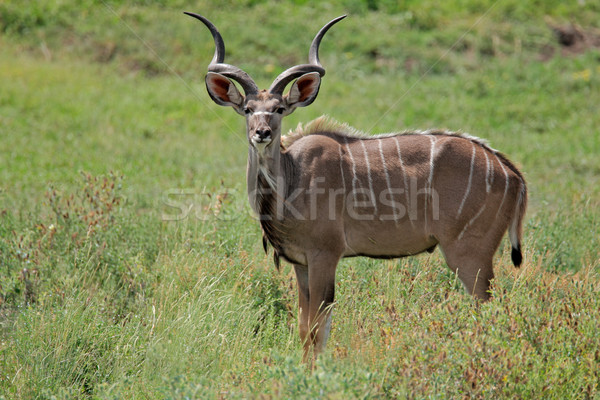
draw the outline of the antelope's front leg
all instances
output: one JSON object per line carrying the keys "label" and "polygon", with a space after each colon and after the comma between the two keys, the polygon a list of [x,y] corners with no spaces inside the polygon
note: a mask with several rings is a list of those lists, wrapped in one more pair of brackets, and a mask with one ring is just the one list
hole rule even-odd
{"label": "antelope's front leg", "polygon": [[[338,253],[320,251],[308,259],[309,306],[308,319],[310,330],[310,345],[312,345],[314,360],[324,350],[330,332],[332,311],[331,308],[334,302],[335,286],[335,276],[336,268],[340,258]],[[308,356],[306,350],[310,351],[311,346],[305,347],[305,360]]]}
{"label": "antelope's front leg", "polygon": [[298,292],[298,323],[300,336],[304,349],[304,356],[303,361],[307,362],[311,344],[308,337],[309,329],[309,290],[308,267],[302,265],[294,264],[294,268],[297,280]]}

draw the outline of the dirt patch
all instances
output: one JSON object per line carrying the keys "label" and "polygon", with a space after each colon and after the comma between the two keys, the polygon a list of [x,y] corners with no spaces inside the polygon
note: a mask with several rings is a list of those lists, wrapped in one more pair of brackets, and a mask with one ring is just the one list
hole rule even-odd
{"label": "dirt patch", "polygon": [[541,60],[546,61],[553,57],[558,50],[561,55],[566,57],[581,54],[591,49],[600,49],[600,30],[593,28],[584,28],[578,25],[571,23],[567,25],[562,25],[556,24],[550,21],[546,22],[552,31],[559,47],[551,45],[545,46],[541,53]]}

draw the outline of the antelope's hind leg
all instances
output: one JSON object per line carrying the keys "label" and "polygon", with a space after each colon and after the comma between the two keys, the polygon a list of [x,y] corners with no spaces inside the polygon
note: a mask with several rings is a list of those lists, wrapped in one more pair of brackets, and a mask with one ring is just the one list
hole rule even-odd
{"label": "antelope's hind leg", "polygon": [[449,268],[456,273],[463,284],[468,293],[477,299],[487,301],[491,297],[489,291],[491,281],[494,277],[493,266],[493,256],[494,252],[471,245],[466,247],[464,243],[455,243],[448,245],[440,245]]}

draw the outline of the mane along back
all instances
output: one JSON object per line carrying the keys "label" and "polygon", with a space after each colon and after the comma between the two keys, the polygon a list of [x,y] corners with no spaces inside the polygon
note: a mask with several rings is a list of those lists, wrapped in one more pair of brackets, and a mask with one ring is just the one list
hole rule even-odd
{"label": "mane along back", "polygon": [[290,146],[298,140],[306,136],[313,135],[320,135],[330,137],[340,141],[343,137],[367,139],[370,137],[364,133],[352,127],[345,123],[340,123],[324,115],[314,120],[309,122],[303,126],[300,122],[294,131],[290,130],[286,135],[282,136],[281,142],[283,147],[286,148]]}
{"label": "mane along back", "polygon": [[324,115],[304,125],[300,122],[294,131],[290,130],[287,134],[282,137],[281,141],[284,148],[288,147],[298,140],[306,136],[313,135],[320,135],[330,137],[339,142],[347,142],[351,143],[357,140],[368,140],[407,135],[433,135],[454,136],[470,140],[478,144],[486,147],[491,151],[497,153],[497,151],[490,148],[485,140],[469,135],[464,133],[438,129],[433,129],[421,131],[406,131],[371,135],[352,127],[345,123],[341,123],[332,119],[328,116]]}

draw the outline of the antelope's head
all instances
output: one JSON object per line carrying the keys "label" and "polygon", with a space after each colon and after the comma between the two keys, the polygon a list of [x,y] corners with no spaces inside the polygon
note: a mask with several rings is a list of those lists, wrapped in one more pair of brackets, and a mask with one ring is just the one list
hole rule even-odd
{"label": "antelope's head", "polygon": [[[279,75],[267,90],[259,90],[256,84],[250,76],[238,67],[224,63],[225,51],[224,41],[216,27],[206,18],[197,14],[187,12],[184,13],[202,21],[210,31],[214,39],[216,49],[205,79],[208,93],[214,102],[222,106],[230,106],[239,114],[246,117],[247,137],[250,145],[261,152],[275,142],[278,151],[281,132],[281,122],[283,117],[292,113],[296,108],[310,105],[315,99],[319,90],[321,79],[325,74],[325,70],[320,63],[318,54],[320,42],[325,34],[334,24],[343,19],[345,15],[334,19],[325,25],[316,35],[309,50],[309,63],[295,66],[288,69]],[[233,81],[238,82],[245,94],[240,93]],[[290,90],[284,96],[283,92],[293,80]]]}

